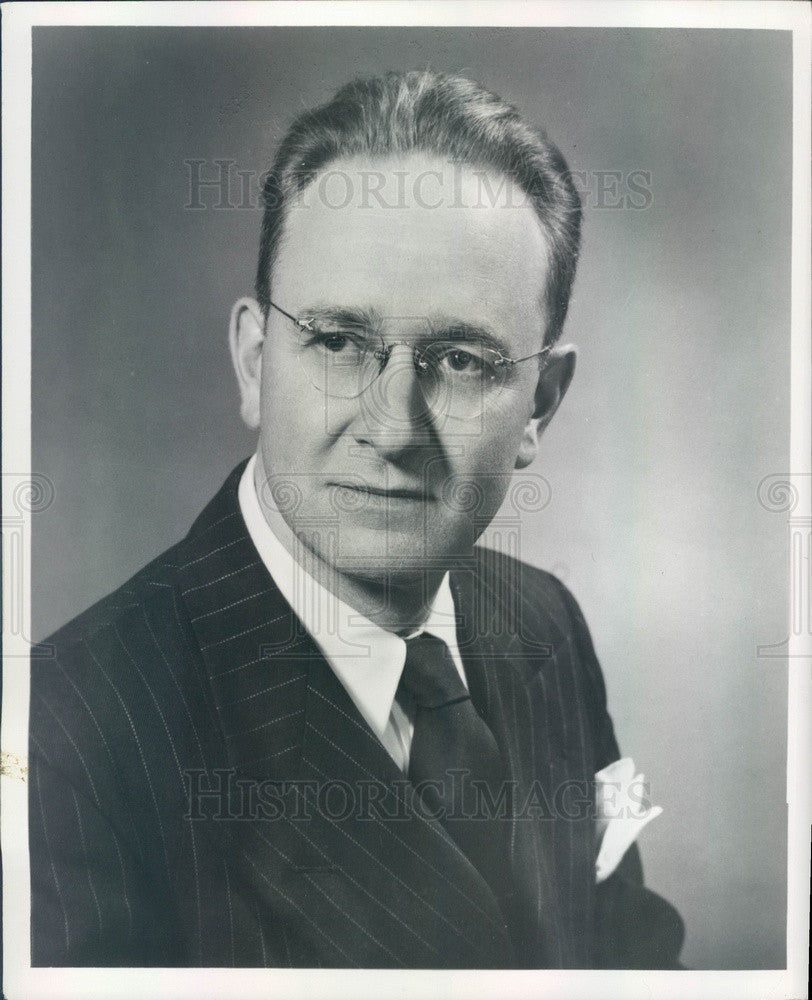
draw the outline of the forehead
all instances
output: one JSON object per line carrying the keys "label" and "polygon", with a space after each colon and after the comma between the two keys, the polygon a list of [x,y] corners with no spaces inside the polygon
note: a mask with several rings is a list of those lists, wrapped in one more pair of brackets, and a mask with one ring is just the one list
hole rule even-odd
{"label": "forehead", "polygon": [[273,275],[273,298],[288,309],[319,305],[365,306],[387,316],[449,316],[482,323],[523,326],[542,322],[541,303],[548,270],[548,240],[528,199],[505,176],[414,154],[402,159],[350,159],[336,161],[315,178],[289,211]]}

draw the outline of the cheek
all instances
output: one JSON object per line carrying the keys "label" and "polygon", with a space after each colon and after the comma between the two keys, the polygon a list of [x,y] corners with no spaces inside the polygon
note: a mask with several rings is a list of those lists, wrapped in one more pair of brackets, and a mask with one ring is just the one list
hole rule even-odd
{"label": "cheek", "polygon": [[491,419],[488,431],[473,437],[459,438],[457,450],[452,445],[448,448],[450,477],[446,485],[446,491],[450,499],[449,509],[453,511],[459,510],[454,497],[459,496],[463,509],[468,502],[474,504],[476,519],[492,517],[500,507],[510,485],[514,471],[516,458],[524,424],[516,421],[515,417],[511,420],[500,421],[495,429]]}
{"label": "cheek", "polygon": [[301,465],[301,458],[309,448],[312,433],[308,433],[304,416],[306,412],[301,403],[301,394],[297,406],[297,394],[292,391],[291,383],[272,372],[270,377],[263,377],[260,400],[261,406],[261,425],[260,438],[267,469],[277,472],[288,471]]}
{"label": "cheek", "polygon": [[297,415],[290,391],[290,386],[274,372],[268,378],[267,374],[263,377],[260,396],[262,427],[268,431],[268,437],[272,433],[279,437],[278,428],[287,426],[296,421]]}
{"label": "cheek", "polygon": [[274,442],[274,450],[300,453],[317,451],[342,434],[352,417],[354,401],[326,396],[312,385],[296,357],[272,350],[263,355],[263,372],[260,396],[262,426],[267,429],[267,437]]}
{"label": "cheek", "polygon": [[496,475],[512,474],[526,423],[522,412],[518,412],[516,407],[506,409],[490,411],[477,428],[460,434],[456,442],[449,438],[456,446],[449,449],[449,455],[457,454],[456,460],[452,459],[452,464],[458,466],[461,473],[467,468],[470,474],[486,476],[490,472]]}

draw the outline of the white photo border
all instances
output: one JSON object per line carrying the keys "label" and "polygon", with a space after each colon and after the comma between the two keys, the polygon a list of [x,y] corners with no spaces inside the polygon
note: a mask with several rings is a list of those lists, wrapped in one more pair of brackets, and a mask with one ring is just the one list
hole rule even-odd
{"label": "white photo border", "polygon": [[[793,188],[792,199],[791,468],[786,477],[799,491],[796,511],[809,512],[812,505],[812,370],[810,364],[810,272],[810,7],[792,2],[670,2],[456,2],[286,2],[215,2],[205,3],[4,3],[2,9],[2,207],[3,213],[2,390],[3,512],[14,510],[15,490],[31,471],[30,409],[31,405],[31,31],[37,25],[271,25],[619,27],[781,30],[793,33]],[[723,972],[460,971],[141,969],[32,969],[30,963],[30,893],[27,842],[27,809],[28,645],[23,636],[30,635],[30,563],[10,546],[3,545],[3,582],[13,558],[22,580],[22,628],[8,628],[9,600],[3,602],[2,812],[4,993],[9,999],[150,997],[173,998],[266,997],[269,991],[287,998],[408,996],[412,998],[565,996],[608,997],[798,998],[807,995],[809,891],[811,645],[809,635],[792,635],[787,660],[789,683],[787,789],[789,837],[787,969]],[[21,536],[22,553],[30,552],[30,524],[24,521]]]}

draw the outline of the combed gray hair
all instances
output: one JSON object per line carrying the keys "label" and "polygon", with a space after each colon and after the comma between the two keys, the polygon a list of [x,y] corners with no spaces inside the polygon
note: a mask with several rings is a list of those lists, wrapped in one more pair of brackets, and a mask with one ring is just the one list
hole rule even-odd
{"label": "combed gray hair", "polygon": [[287,207],[330,162],[353,156],[382,157],[416,151],[437,155],[458,163],[495,171],[514,181],[529,199],[549,238],[549,273],[543,304],[548,320],[544,344],[553,344],[560,335],[566,316],[580,248],[581,201],[563,156],[542,130],[524,122],[517,109],[470,79],[427,71],[390,72],[383,76],[357,79],[342,87],[330,101],[297,117],[285,135],[264,184],[264,208],[255,295],[267,315],[270,298],[271,271],[280,246]]}

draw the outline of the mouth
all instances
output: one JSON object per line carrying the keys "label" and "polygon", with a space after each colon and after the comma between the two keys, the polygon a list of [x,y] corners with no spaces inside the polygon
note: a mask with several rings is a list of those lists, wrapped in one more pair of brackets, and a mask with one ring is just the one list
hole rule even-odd
{"label": "mouth", "polygon": [[364,484],[340,482],[328,484],[337,488],[372,497],[393,500],[402,500],[418,502],[429,502],[435,498],[420,488],[411,487],[385,488]]}

